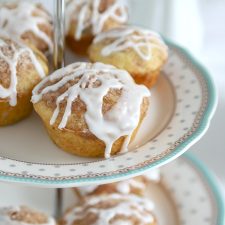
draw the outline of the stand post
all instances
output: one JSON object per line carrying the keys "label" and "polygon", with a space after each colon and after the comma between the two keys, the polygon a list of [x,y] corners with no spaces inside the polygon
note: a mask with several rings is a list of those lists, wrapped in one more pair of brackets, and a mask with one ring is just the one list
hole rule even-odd
{"label": "stand post", "polygon": [[54,211],[55,217],[56,219],[60,219],[62,215],[63,207],[62,208],[63,204],[63,189],[58,188],[56,189],[55,202],[55,213]]}
{"label": "stand post", "polygon": [[[65,46],[64,41],[64,36],[65,16],[65,0],[54,0],[54,47],[53,58],[54,70],[64,67],[64,50]],[[60,218],[62,214],[63,194],[63,189],[56,189],[55,204],[55,216],[56,218]]]}
{"label": "stand post", "polygon": [[55,71],[57,69],[64,67],[64,51],[65,45],[64,36],[65,18],[65,0],[54,0],[54,43],[53,62]]}

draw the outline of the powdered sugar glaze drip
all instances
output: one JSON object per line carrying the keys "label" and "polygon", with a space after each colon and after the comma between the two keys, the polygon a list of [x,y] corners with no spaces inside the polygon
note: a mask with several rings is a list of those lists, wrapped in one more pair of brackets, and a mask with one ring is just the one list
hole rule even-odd
{"label": "powdered sugar glaze drip", "polygon": [[[144,189],[145,187],[145,185],[140,181],[133,179],[128,179],[130,180],[121,181],[117,183],[114,184],[116,185],[115,187],[117,192],[120,193],[124,194],[128,194],[130,193],[132,188]],[[90,186],[86,186],[78,187],[79,193],[83,196],[90,194],[98,189],[99,185],[88,185]]]}
{"label": "powdered sugar glaze drip", "polygon": [[[117,69],[112,66],[99,63],[92,64],[90,63],[74,63],[62,69],[58,70],[38,84],[33,91],[32,103],[36,103],[41,100],[43,95],[52,91],[56,91],[70,81],[79,78],[79,81],[67,89],[64,93],[57,97],[55,110],[50,121],[51,126],[55,123],[60,113],[60,103],[66,99],[66,105],[64,113],[58,127],[62,129],[66,127],[68,119],[72,113],[72,104],[78,97],[86,104],[85,120],[90,131],[99,139],[105,143],[105,157],[110,158],[111,149],[114,142],[119,138],[123,136],[127,136],[125,141],[121,150],[123,152],[127,151],[127,147],[130,141],[132,134],[139,122],[141,105],[144,97],[150,97],[150,92],[146,87],[141,85],[136,85],[130,75],[125,71]],[[117,89],[122,90],[122,94],[116,104],[108,111],[104,114],[102,113],[103,101],[104,96],[108,93],[110,89]],[[101,82],[99,86],[92,85],[97,82]],[[44,87],[49,81],[54,83]]]}
{"label": "powdered sugar glaze drip", "polygon": [[18,61],[23,54],[28,54],[29,58],[30,58],[32,63],[37,71],[40,77],[42,78],[46,75],[41,65],[32,51],[27,47],[21,43],[17,40],[12,40],[12,39],[8,37],[8,35],[3,32],[0,32],[0,59],[2,60],[8,65],[10,73],[10,86],[7,88],[3,87],[0,83],[0,98],[9,98],[9,104],[14,107],[17,103],[17,65]]}
{"label": "powdered sugar glaze drip", "polygon": [[[137,179],[133,178],[135,179],[130,179],[114,183],[117,192],[123,194],[128,194],[130,193],[132,188],[136,188],[144,190],[144,189],[146,186],[146,181],[144,181],[141,179]],[[154,169],[152,170],[151,170],[141,176],[149,182],[153,182],[156,183],[160,181],[160,170],[158,169]],[[91,194],[97,190],[101,185],[90,185],[86,186],[79,187],[75,188],[80,191],[78,192],[83,196],[85,196]]]}
{"label": "powdered sugar glaze drip", "polygon": [[69,30],[70,24],[72,20],[76,20],[77,21],[77,25],[76,30],[74,36],[76,40],[80,40],[84,31],[88,28],[91,27],[93,36],[99,33],[103,30],[103,29],[105,22],[110,18],[120,23],[124,23],[126,22],[128,18],[127,7],[127,0],[114,0],[114,2],[103,12],[99,11],[102,0],[69,0],[67,1],[66,12],[66,31],[68,34]]}
{"label": "powdered sugar glaze drip", "polygon": [[[126,26],[126,27],[117,28],[110,30],[106,32],[103,32],[96,36],[95,40],[94,38],[94,43],[98,43],[105,40],[109,40],[109,44],[108,44],[102,49],[101,54],[104,56],[108,56],[116,52],[123,51],[130,48],[134,50],[138,55],[140,57],[144,60],[147,61],[151,59],[152,55],[152,49],[155,48],[160,48],[165,55],[167,55],[168,48],[167,47],[162,40],[160,36],[156,33],[152,31],[150,31],[146,29],[135,27],[130,26]],[[159,47],[159,44],[156,43],[160,43]]]}
{"label": "powdered sugar glaze drip", "polygon": [[[96,215],[96,219],[90,224],[97,225],[117,225],[121,224],[126,225],[130,225],[134,224],[131,218],[135,218],[136,224],[141,225],[146,225],[150,224],[155,221],[152,212],[154,208],[154,203],[147,199],[142,199],[137,196],[133,195],[128,195],[112,194],[110,195],[100,195],[94,196],[88,199],[88,200],[84,205],[80,207],[76,207],[69,212],[65,217],[65,224],[70,225],[74,224],[74,221],[79,220],[85,220],[86,216],[92,214]],[[112,206],[108,207],[101,207],[101,204],[107,204],[107,202]],[[115,205],[110,203],[116,201]]]}

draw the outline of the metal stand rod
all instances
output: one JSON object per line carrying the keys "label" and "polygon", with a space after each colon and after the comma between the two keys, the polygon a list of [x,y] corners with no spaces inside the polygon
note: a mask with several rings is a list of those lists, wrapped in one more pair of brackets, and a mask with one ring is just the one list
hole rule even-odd
{"label": "metal stand rod", "polygon": [[59,189],[56,189],[55,204],[55,217],[56,219],[60,219],[62,215],[63,209],[63,189],[57,188]]}
{"label": "metal stand rod", "polygon": [[57,69],[64,67],[64,51],[65,45],[64,36],[65,18],[65,0],[54,0],[54,45],[53,62],[55,71]]}
{"label": "metal stand rod", "polygon": [[[64,41],[64,37],[65,17],[65,0],[54,0],[54,47],[53,58],[54,70],[64,67],[64,50],[65,46]],[[60,218],[62,214],[63,198],[63,189],[56,189],[55,204],[55,216],[56,218]]]}

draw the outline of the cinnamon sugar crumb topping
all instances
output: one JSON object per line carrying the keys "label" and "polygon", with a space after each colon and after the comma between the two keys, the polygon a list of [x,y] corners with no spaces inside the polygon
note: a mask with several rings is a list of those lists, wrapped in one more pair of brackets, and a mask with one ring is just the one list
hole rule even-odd
{"label": "cinnamon sugar crumb topping", "polygon": [[29,224],[44,224],[48,223],[48,218],[45,214],[34,211],[25,206],[22,206],[18,209],[20,210],[12,210],[8,212],[8,214],[11,220],[16,221],[23,222]]}

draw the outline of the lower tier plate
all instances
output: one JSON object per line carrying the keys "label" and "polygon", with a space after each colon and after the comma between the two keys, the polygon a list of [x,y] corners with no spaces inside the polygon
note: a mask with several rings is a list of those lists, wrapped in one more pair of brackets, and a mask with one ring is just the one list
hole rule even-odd
{"label": "lower tier plate", "polygon": [[[149,187],[147,197],[151,198],[155,203],[155,210],[154,212],[160,225],[166,225],[170,224],[177,225],[191,225],[195,224],[200,225],[225,225],[225,211],[223,194],[220,188],[220,185],[208,169],[192,155],[189,154],[184,157],[183,156],[169,164],[162,167],[161,171],[162,179],[160,183],[152,183]],[[0,206],[26,204],[35,208],[46,212],[50,214],[54,214],[55,193],[55,189],[43,189],[18,186],[2,183],[0,186],[0,193],[5,193],[1,195]],[[74,193],[69,189],[64,189],[63,209],[72,206],[76,201]]]}

